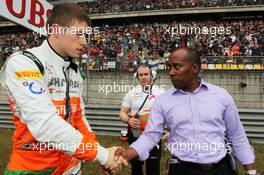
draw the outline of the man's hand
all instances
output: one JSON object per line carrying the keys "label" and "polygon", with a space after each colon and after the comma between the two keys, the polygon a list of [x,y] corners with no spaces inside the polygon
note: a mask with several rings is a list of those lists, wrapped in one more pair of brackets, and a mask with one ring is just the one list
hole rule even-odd
{"label": "man's hand", "polygon": [[132,119],[131,117],[128,121],[128,125],[133,128],[135,128],[139,127],[140,121],[137,119],[132,117]]}
{"label": "man's hand", "polygon": [[123,168],[123,166],[127,166],[128,164],[126,159],[121,156],[115,156],[115,153],[117,149],[121,149],[125,150],[123,148],[119,147],[112,147],[108,148],[108,150],[109,156],[107,161],[105,165],[103,166],[106,171],[108,171],[108,173],[115,174]]}
{"label": "man's hand", "polygon": [[115,157],[119,157],[122,156],[123,158],[127,160],[128,159],[126,150],[123,148],[119,147],[115,152]]}
{"label": "man's hand", "polygon": [[128,161],[132,161],[131,160],[136,158],[138,155],[137,151],[133,148],[131,147],[126,150],[122,148],[118,148],[115,152],[115,157],[122,157]]}

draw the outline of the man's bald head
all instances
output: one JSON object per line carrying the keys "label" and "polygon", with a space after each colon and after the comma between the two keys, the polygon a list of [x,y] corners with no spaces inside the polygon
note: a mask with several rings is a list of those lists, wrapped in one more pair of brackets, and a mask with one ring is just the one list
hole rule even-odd
{"label": "man's bald head", "polygon": [[194,49],[188,48],[179,48],[175,50],[171,53],[171,57],[172,56],[176,53],[182,55],[184,55],[187,60],[191,63],[194,64],[198,64],[200,68],[201,62],[200,56]]}

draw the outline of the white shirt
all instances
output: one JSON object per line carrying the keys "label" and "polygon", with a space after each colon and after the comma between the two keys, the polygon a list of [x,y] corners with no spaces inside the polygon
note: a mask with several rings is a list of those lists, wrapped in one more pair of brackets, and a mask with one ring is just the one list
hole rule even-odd
{"label": "white shirt", "polygon": [[[128,107],[131,109],[129,113],[129,115],[135,115],[135,114],[141,106],[143,103],[148,93],[144,92],[143,93],[142,87],[143,86],[139,85],[135,87],[129,92],[125,95],[122,105],[124,107]],[[160,88],[156,85],[153,85],[152,89],[152,93],[149,96],[141,110],[140,109],[139,114],[145,110],[146,109],[150,109],[156,97],[163,93],[166,90],[162,88]]]}

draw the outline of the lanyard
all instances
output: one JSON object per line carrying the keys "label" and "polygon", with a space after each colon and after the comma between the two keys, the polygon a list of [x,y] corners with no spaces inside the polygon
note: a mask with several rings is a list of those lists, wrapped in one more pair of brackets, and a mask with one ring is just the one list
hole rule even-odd
{"label": "lanyard", "polygon": [[66,69],[66,73],[63,67],[64,77],[65,75],[66,87],[66,93],[65,95],[66,97],[65,110],[66,108],[65,113],[66,111],[65,117],[65,121],[66,119],[69,123],[71,114],[70,102],[69,87],[69,68]]}

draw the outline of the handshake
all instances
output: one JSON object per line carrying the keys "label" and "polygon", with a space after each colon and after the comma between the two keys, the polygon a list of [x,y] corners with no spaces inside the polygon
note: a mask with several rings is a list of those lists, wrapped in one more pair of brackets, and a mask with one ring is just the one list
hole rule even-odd
{"label": "handshake", "polygon": [[106,175],[115,174],[121,170],[124,167],[128,166],[128,160],[129,162],[127,151],[131,149],[125,150],[124,148],[120,147],[111,147],[107,149],[109,154],[108,159],[106,163],[107,164],[102,165],[104,171],[103,172],[101,175]]}

